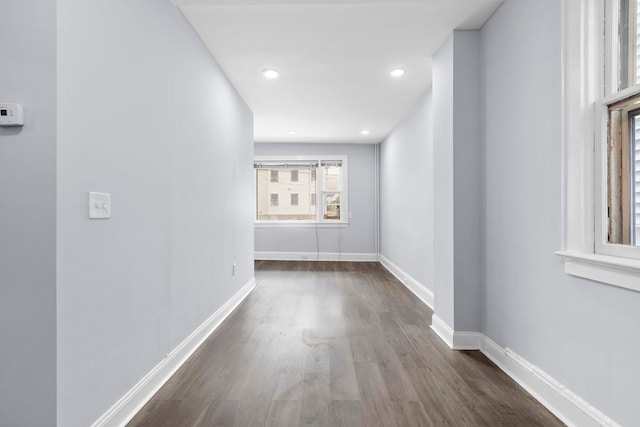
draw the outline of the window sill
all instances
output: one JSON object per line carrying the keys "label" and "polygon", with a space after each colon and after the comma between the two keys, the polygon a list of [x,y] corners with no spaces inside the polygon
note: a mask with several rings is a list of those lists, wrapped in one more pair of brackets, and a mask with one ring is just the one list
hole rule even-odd
{"label": "window sill", "polygon": [[575,252],[557,251],[557,255],[564,257],[565,261],[565,271],[567,274],[599,282],[640,292],[640,260],[616,257],[597,254],[591,254]]}
{"label": "window sill", "polygon": [[271,222],[267,221],[263,221],[257,222],[257,220],[254,224],[255,228],[345,228],[349,226],[349,222],[293,222],[275,221]]}

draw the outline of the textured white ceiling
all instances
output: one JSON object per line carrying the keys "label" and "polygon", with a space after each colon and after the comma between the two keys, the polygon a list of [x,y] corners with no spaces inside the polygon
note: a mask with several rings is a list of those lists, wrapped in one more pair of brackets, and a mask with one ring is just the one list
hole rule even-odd
{"label": "textured white ceiling", "polygon": [[[254,113],[254,135],[257,142],[354,142],[369,143],[382,141],[431,84],[431,57],[453,29],[478,29],[500,4],[502,0],[372,0],[330,1],[296,0],[177,0],[180,8],[213,54],[222,68]],[[261,73],[264,68],[274,68],[281,74],[276,80],[266,80]],[[407,72],[402,78],[391,78],[388,73],[393,67],[403,67]],[[364,136],[360,134],[361,129],[368,129],[371,134]],[[295,129],[296,135],[288,134]]]}

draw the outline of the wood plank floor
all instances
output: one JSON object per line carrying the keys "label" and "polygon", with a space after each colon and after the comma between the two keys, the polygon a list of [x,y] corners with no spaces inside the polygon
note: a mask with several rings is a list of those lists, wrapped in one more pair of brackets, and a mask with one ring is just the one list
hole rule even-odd
{"label": "wood plank floor", "polygon": [[429,328],[432,312],[378,263],[258,261],[256,265],[256,288],[252,293],[134,418],[128,426],[389,426],[559,426],[563,424],[478,351],[451,351]]}

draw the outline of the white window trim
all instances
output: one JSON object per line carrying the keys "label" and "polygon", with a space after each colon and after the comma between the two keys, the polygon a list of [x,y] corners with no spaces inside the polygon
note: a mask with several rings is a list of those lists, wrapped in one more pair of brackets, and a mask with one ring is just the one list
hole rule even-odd
{"label": "white window trim", "polygon": [[[604,0],[563,0],[563,44],[562,48],[563,70],[563,151],[562,190],[563,234],[562,249],[556,253],[565,259],[565,273],[607,284],[640,291],[640,259],[625,258],[616,252],[602,254],[602,245],[596,237],[602,232],[602,197],[606,192],[601,174],[604,159],[601,152],[603,135],[602,110],[611,99],[605,99],[605,81],[607,89],[612,85],[600,70],[604,52],[609,59],[613,51],[605,48],[602,35],[604,31]],[[612,247],[621,245],[606,245]]]}
{"label": "white window trim", "polygon": [[327,220],[323,219],[323,203],[322,191],[316,193],[316,200],[317,220],[260,220],[254,219],[254,227],[259,228],[286,227],[337,228],[344,228],[349,226],[348,191],[348,159],[346,155],[316,155],[312,156],[300,155],[284,155],[280,156],[254,156],[254,162],[285,161],[318,161],[318,175],[316,178],[318,181],[324,178],[320,172],[322,161],[330,161],[334,160],[342,162],[343,167],[341,197],[341,213],[342,218],[339,220]]}
{"label": "white window trim", "polygon": [[279,227],[300,228],[347,228],[350,224],[346,221],[340,222],[333,220],[330,222],[325,222],[303,221],[304,220],[296,221],[290,221],[284,220],[278,221],[256,220],[255,219],[254,224],[255,228],[275,228]]}

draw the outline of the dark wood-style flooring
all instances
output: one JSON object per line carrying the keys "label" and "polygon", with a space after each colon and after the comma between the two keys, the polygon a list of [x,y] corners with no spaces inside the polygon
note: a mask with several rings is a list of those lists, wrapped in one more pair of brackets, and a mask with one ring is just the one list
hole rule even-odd
{"label": "dark wood-style flooring", "polygon": [[432,312],[378,263],[256,261],[256,289],[210,337],[137,415],[128,426],[386,426],[562,426],[561,422],[478,351],[451,351],[430,329]]}

